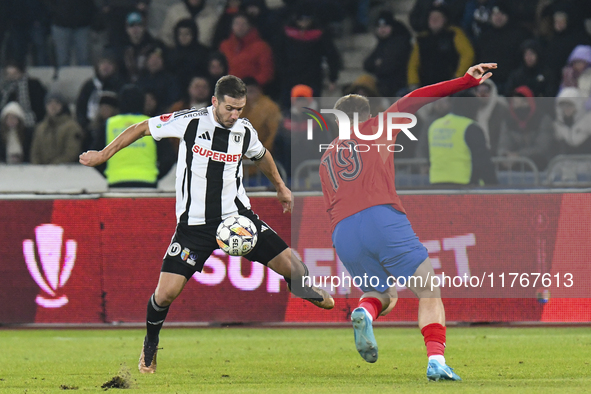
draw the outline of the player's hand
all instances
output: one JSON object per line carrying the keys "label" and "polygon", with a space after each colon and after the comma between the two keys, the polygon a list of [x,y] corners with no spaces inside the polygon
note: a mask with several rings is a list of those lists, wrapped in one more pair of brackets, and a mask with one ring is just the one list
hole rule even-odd
{"label": "player's hand", "polygon": [[497,68],[497,63],[483,63],[473,66],[471,66],[466,73],[479,80],[481,84],[488,79],[493,75],[490,71]]}
{"label": "player's hand", "polygon": [[283,207],[283,213],[290,212],[291,214],[293,207],[293,201],[291,192],[288,188],[284,186],[277,191],[277,197],[282,205]]}
{"label": "player's hand", "polygon": [[84,165],[87,166],[93,167],[104,163],[104,161],[102,153],[98,151],[91,150],[81,154],[79,157],[79,162]]}

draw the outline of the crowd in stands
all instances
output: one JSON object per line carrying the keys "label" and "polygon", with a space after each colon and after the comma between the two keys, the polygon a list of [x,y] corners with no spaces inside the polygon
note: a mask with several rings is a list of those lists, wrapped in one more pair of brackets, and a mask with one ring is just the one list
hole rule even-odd
{"label": "crowd in stands", "polygon": [[[416,0],[407,21],[395,18],[390,2],[362,0],[285,0],[279,8],[269,8],[265,0],[177,0],[161,15],[154,15],[154,0],[4,0],[0,2],[0,39],[2,74],[0,82],[0,162],[44,164],[76,162],[81,151],[102,148],[108,141],[108,119],[123,113],[122,92],[133,87],[143,102],[138,114],[153,116],[192,107],[208,106],[216,80],[227,73],[243,78],[248,87],[248,103],[243,115],[249,118],[263,143],[289,173],[292,165],[290,144],[305,144],[306,117],[301,108],[314,106],[314,97],[354,93],[369,96],[374,114],[388,107],[394,99],[416,88],[460,76],[475,62],[498,62],[493,78],[471,92],[477,107],[471,118],[478,126],[490,156],[528,157],[542,170],[557,154],[591,154],[591,0]],[[59,91],[52,91],[27,73],[27,66],[84,66],[93,64],[95,75],[81,86],[76,102],[67,102]],[[378,42],[363,62],[363,69],[353,83],[346,85],[338,81],[343,65],[343,54],[335,43],[346,19],[352,21],[349,34],[372,32]],[[406,148],[397,157],[430,157],[429,131],[433,122],[455,112],[451,101],[441,100],[419,111],[418,141],[400,141]],[[158,161],[169,163],[162,155],[174,155],[175,142],[164,149],[158,148]],[[159,19],[158,29],[149,28],[148,20]],[[91,35],[101,33],[98,51]],[[169,165],[159,166],[160,178]]]}

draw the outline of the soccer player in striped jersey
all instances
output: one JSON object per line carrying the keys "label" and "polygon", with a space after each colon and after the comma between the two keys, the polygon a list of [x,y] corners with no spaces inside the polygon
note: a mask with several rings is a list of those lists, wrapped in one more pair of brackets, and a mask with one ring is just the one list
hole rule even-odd
{"label": "soccer player in striped jersey", "polygon": [[[370,108],[367,98],[357,95],[349,95],[339,99],[334,108],[345,113],[352,123],[356,112],[359,121],[358,130],[366,138],[361,138],[352,133],[350,139],[333,141],[321,159],[320,174],[325,203],[331,222],[333,244],[339,257],[352,277],[378,277],[380,283],[376,286],[362,284],[361,289],[364,293],[351,317],[357,350],[367,362],[377,362],[378,350],[372,327],[373,320],[390,312],[397,302],[396,288],[387,279],[405,277],[408,288],[419,298],[418,323],[424,338],[429,359],[426,376],[431,380],[461,380],[445,362],[444,353],[446,339],[445,314],[439,287],[431,288],[429,278],[435,275],[425,247],[420,243],[411,226],[395,189],[393,152],[385,146],[394,143],[397,130],[393,131],[394,140],[388,141],[386,132],[368,149],[357,149],[362,145],[367,146],[367,136],[376,134],[380,127],[387,124],[388,113],[414,113],[422,106],[437,99],[481,84],[493,75],[489,71],[496,68],[495,63],[472,66],[463,77],[418,89],[397,101],[383,115],[383,120],[376,117],[370,119]],[[395,120],[394,124],[409,123]],[[419,279],[407,280],[411,276]]]}
{"label": "soccer player in striped jersey", "polygon": [[239,118],[246,102],[246,86],[239,78],[230,75],[220,78],[216,84],[211,107],[186,110],[154,117],[129,127],[101,151],[89,151],[80,155],[80,163],[89,166],[96,166],[105,162],[116,153],[144,136],[151,136],[157,140],[167,137],[180,138],[176,175],[176,205],[177,227],[164,259],[158,284],[148,303],[147,316],[147,333],[140,357],[139,370],[143,373],[154,373],[156,369],[156,357],[160,331],[171,304],[178,296],[187,282],[195,272],[201,272],[206,261],[218,245],[216,241],[216,230],[220,222],[228,217],[238,215],[246,216],[254,222],[259,234],[256,246],[244,258],[262,263],[283,276],[292,292],[321,308],[330,309],[334,307],[334,299],[322,289],[301,285],[300,277],[308,275],[308,268],[295,257],[286,243],[250,209],[250,203],[242,183],[242,161],[244,157],[253,160],[274,185],[284,213],[292,211],[292,195],[281,178],[271,155],[259,141],[257,133],[248,120]]}

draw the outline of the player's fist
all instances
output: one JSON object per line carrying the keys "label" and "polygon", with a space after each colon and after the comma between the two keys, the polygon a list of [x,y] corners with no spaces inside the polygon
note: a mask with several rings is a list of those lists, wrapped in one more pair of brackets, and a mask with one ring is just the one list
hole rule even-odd
{"label": "player's fist", "polygon": [[471,66],[466,73],[479,80],[481,84],[492,76],[492,72],[489,71],[497,68],[497,63],[483,63],[473,66]]}
{"label": "player's fist", "polygon": [[97,151],[92,150],[82,153],[79,157],[79,162],[84,165],[93,167],[104,163],[104,161],[102,153]]}

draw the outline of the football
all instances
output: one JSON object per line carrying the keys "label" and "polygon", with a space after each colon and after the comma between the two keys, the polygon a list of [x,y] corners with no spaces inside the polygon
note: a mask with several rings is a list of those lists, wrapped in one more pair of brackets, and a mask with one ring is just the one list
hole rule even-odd
{"label": "football", "polygon": [[258,232],[255,225],[250,219],[244,216],[232,216],[222,221],[217,229],[216,236],[219,247],[228,254],[234,256],[242,256],[250,252],[256,245]]}

